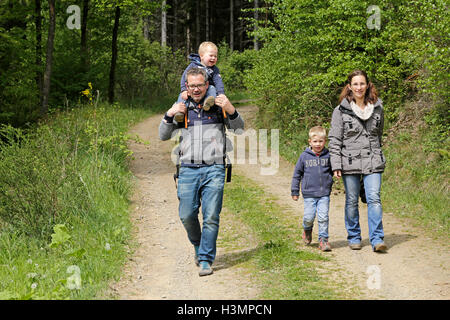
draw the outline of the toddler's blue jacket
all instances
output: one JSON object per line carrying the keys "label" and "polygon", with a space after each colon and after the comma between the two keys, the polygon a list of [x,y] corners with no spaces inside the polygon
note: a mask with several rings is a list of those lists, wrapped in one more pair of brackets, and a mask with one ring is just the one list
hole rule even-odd
{"label": "toddler's blue jacket", "polygon": [[186,78],[186,74],[189,69],[193,67],[197,67],[205,69],[208,75],[209,85],[213,85],[216,89],[217,95],[221,94],[225,94],[224,84],[220,75],[220,72],[217,66],[209,67],[204,66],[201,62],[199,54],[189,54],[189,58],[191,62],[188,66],[183,73],[180,83],[181,91],[188,91],[185,84]]}

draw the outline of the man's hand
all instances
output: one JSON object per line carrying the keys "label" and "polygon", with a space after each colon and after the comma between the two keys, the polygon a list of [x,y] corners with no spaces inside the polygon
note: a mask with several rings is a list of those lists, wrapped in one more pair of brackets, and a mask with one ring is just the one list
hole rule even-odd
{"label": "man's hand", "polygon": [[226,96],[222,94],[221,94],[217,96],[215,100],[215,104],[223,108],[227,113],[231,115],[235,113],[235,109],[234,107]]}
{"label": "man's hand", "polygon": [[173,117],[176,113],[180,112],[184,114],[186,113],[187,109],[185,105],[185,103],[181,102],[177,103],[176,103],[167,111],[167,115],[170,117]]}
{"label": "man's hand", "polygon": [[295,201],[298,201],[299,197],[300,196],[294,195],[292,195],[292,199]]}
{"label": "man's hand", "polygon": [[188,98],[188,91],[182,91],[181,93],[181,97],[183,100],[187,100]]}

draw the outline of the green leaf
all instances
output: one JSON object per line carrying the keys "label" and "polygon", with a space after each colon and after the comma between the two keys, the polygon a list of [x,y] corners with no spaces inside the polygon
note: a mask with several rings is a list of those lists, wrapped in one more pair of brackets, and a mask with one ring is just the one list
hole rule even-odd
{"label": "green leaf", "polygon": [[63,224],[58,224],[54,226],[54,233],[50,236],[52,237],[52,241],[50,245],[48,245],[52,248],[55,248],[66,242],[71,239],[71,237],[68,232],[67,227]]}
{"label": "green leaf", "polygon": [[83,257],[86,252],[86,250],[82,248],[80,249],[70,249],[65,251],[63,255],[72,256],[76,258],[80,258]]}

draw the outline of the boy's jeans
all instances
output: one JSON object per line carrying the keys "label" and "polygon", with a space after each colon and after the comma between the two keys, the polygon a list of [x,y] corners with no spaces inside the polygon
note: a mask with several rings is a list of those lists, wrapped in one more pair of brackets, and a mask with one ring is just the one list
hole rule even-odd
{"label": "boy's jeans", "polygon": [[312,230],[316,213],[317,211],[318,231],[318,238],[328,239],[328,217],[330,198],[328,195],[323,197],[311,198],[304,198],[304,206],[303,229],[306,230]]}
{"label": "boy's jeans", "polygon": [[[216,89],[213,85],[209,85],[208,89],[205,95],[205,98],[209,96],[217,97],[217,93]],[[181,102],[185,102],[186,101],[181,98],[181,93],[180,93],[177,100],[177,103]]]}
{"label": "boy's jeans", "polygon": [[[380,197],[381,181],[381,173],[373,173],[375,174],[363,175],[363,181],[366,195],[368,210],[368,216],[369,238],[372,247],[379,243],[383,242],[384,236],[382,221],[382,209]],[[349,244],[361,242],[361,231],[359,221],[359,208],[358,208],[360,189],[360,174],[354,175],[344,175],[342,176],[346,194],[345,213],[345,223],[348,234],[347,240],[348,239]]]}
{"label": "boy's jeans", "polygon": [[[213,165],[199,168],[182,167],[180,168],[177,192],[179,200],[179,216],[187,232],[188,238],[194,246],[199,246],[198,255],[198,261],[204,261],[213,262],[216,254],[216,243],[219,227],[219,218],[222,207],[225,173],[224,165]],[[202,207],[203,223],[203,228],[201,229],[198,217],[200,203]]]}

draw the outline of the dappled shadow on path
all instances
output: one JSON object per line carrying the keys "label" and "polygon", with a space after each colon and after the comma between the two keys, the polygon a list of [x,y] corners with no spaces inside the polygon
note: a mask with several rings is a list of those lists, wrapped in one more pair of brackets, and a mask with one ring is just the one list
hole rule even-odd
{"label": "dappled shadow on path", "polygon": [[[384,240],[385,244],[387,245],[388,249],[393,247],[401,243],[409,241],[417,237],[416,235],[406,234],[388,234],[390,235],[385,235]],[[346,240],[339,240],[337,241],[330,241],[330,244],[332,248],[336,248],[347,247],[348,245],[348,241]],[[366,246],[370,246],[370,244],[369,239],[363,239],[361,243],[363,247]]]}
{"label": "dappled shadow on path", "polygon": [[218,255],[214,263],[214,270],[219,271],[217,270],[226,269],[245,262],[251,259],[258,251],[262,249],[261,245],[256,247],[238,251],[235,251],[223,254]]}

